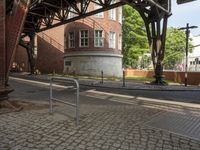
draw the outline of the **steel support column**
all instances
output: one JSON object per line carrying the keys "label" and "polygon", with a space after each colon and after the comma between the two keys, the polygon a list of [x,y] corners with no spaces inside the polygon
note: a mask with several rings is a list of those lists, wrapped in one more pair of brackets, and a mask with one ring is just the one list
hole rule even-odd
{"label": "steel support column", "polygon": [[35,33],[31,33],[33,34],[26,35],[29,37],[29,41],[26,41],[26,42],[22,39],[20,39],[19,45],[25,48],[27,52],[28,60],[30,67],[30,73],[33,74],[34,74],[35,70],[35,63],[34,52],[36,44],[35,42],[37,41],[35,40],[36,36]]}
{"label": "steel support column", "polygon": [[15,4],[14,6],[13,4],[14,11],[13,9],[12,13],[8,13],[6,14],[7,9],[6,8],[6,2],[7,1],[4,0],[0,1],[0,32],[1,30],[0,39],[0,101],[7,99],[8,99],[8,93],[9,93],[14,90],[8,85],[8,76],[10,68],[12,64],[13,59],[19,40],[19,38],[21,34],[28,9],[28,1],[23,1],[17,0]]}

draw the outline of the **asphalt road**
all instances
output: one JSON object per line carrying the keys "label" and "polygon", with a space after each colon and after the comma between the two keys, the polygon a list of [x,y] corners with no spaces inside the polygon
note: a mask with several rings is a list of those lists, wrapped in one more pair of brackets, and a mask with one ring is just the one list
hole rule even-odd
{"label": "asphalt road", "polygon": [[[74,149],[78,150],[85,149],[97,150],[108,149],[124,149],[145,149],[152,150],[159,149],[168,150],[177,149],[200,150],[200,120],[199,118],[200,114],[199,110],[194,109],[194,110],[183,107],[178,107],[164,106],[164,104],[159,105],[147,103],[124,103],[127,100],[134,102],[135,98],[129,99],[125,99],[129,96],[124,96],[113,94],[111,93],[119,93],[129,95],[154,98],[157,97],[160,99],[168,99],[191,101],[198,101],[199,96],[199,92],[191,92],[155,91],[125,90],[117,90],[102,88],[97,88],[96,94],[94,87],[81,86],[80,95],[80,125],[77,127],[74,126],[74,111],[69,108],[59,104],[54,107],[54,113],[50,115],[49,112],[49,107],[26,110],[16,113],[2,114],[0,118],[0,149],[45,149],[45,148],[58,150],[63,149]],[[11,86],[16,90],[10,94],[10,99],[16,100],[37,101],[39,102],[37,106],[42,105],[41,101],[49,101],[49,86],[45,83],[39,83],[26,81],[22,81],[10,79],[9,81]],[[55,87],[53,95],[57,98],[64,99],[70,102],[76,97],[74,90],[69,90],[59,87]]]}
{"label": "asphalt road", "polygon": [[[107,88],[99,87],[95,87],[95,90],[104,92],[121,94],[126,95],[128,95],[138,97],[143,97],[157,99],[174,101],[183,102],[200,103],[200,91],[160,91],[136,90],[116,89]],[[49,98],[49,87],[45,85],[29,83],[23,81],[19,81],[11,79],[10,78],[9,83],[15,90],[15,91],[10,94],[11,99],[12,98],[16,98],[38,100],[48,100]],[[56,97],[63,99],[61,98],[63,98],[71,100],[76,97],[75,96],[75,92],[74,90],[70,90],[56,89],[54,93]],[[80,92],[83,92],[89,90],[94,89],[94,87],[85,86],[81,86],[80,88]],[[83,99],[82,102],[85,103],[91,103],[91,98],[82,96],[81,98]],[[98,100],[94,101],[94,98],[92,102],[99,102]]]}

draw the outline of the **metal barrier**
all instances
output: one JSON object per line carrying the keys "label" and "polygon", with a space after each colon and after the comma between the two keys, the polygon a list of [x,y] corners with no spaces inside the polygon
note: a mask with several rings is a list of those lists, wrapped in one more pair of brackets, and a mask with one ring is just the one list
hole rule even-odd
{"label": "metal barrier", "polygon": [[[50,112],[53,113],[53,100],[61,103],[65,103],[64,104],[72,106],[76,108],[76,125],[80,124],[79,123],[79,82],[75,79],[71,78],[57,77],[52,77],[50,80]],[[75,104],[64,101],[61,100],[53,97],[53,81],[61,82],[65,81],[63,82],[71,81],[75,83],[76,84],[76,88],[73,89],[76,89],[77,93],[76,99],[76,103]]]}

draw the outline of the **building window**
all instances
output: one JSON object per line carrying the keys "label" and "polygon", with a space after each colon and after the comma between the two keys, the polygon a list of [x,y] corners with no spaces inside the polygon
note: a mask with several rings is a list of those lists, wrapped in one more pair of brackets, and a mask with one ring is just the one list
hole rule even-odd
{"label": "building window", "polygon": [[65,61],[65,66],[71,66],[71,61]]}
{"label": "building window", "polygon": [[71,48],[75,48],[75,33],[73,32],[69,32],[68,37],[68,47]]}
{"label": "building window", "polygon": [[79,46],[82,47],[88,47],[89,45],[89,34],[88,30],[81,30],[79,34],[79,38],[80,36],[79,41]]}
{"label": "building window", "polygon": [[94,35],[94,43],[95,47],[103,47],[103,31],[101,30],[95,30]]}
{"label": "building window", "polygon": [[72,8],[70,8],[68,16],[68,20],[69,19],[73,18],[77,16],[76,11]]}
{"label": "building window", "polygon": [[118,12],[119,10],[118,15],[119,13],[118,17],[118,20],[121,25],[122,23],[122,7],[118,7]]}
{"label": "building window", "polygon": [[[94,6],[95,8],[93,9],[97,10],[102,8],[102,6],[96,3],[100,2],[97,0],[94,1],[96,2]],[[99,18],[103,18],[104,16],[104,14],[105,13],[101,12],[94,15]]]}
{"label": "building window", "polygon": [[115,36],[115,32],[109,32],[109,48],[115,48],[115,38],[116,40]]}
{"label": "building window", "polygon": [[122,48],[122,36],[123,35],[119,34],[118,45],[118,49],[121,50]]}
{"label": "building window", "polygon": [[[110,10],[109,11],[109,19],[114,20],[116,20],[116,9],[115,8]],[[115,2],[115,0],[112,0],[111,4],[114,4]]]}

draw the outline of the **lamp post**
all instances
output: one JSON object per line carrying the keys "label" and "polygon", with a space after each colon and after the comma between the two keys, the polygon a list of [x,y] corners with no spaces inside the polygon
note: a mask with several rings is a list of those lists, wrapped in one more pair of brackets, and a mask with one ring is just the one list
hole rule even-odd
{"label": "lamp post", "polygon": [[189,26],[189,22],[188,24],[187,22],[186,27],[179,28],[179,30],[186,30],[185,34],[186,32],[186,55],[185,70],[185,86],[187,86],[188,80],[188,46],[189,38],[190,30],[189,29],[199,28],[196,26]]}

